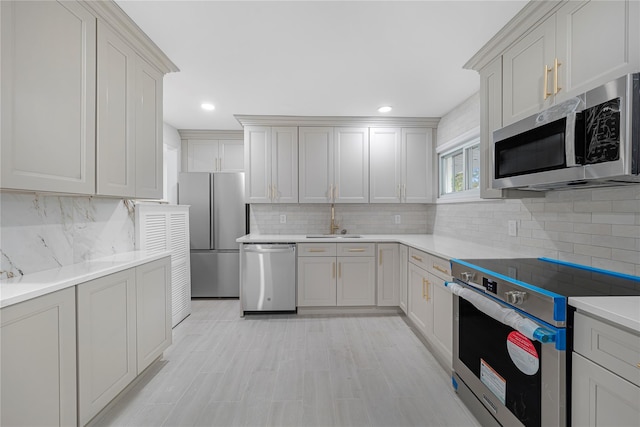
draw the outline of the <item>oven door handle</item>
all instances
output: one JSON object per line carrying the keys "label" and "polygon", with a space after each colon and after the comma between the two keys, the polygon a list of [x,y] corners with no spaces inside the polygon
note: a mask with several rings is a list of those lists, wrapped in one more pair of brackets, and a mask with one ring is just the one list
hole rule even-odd
{"label": "oven door handle", "polygon": [[534,322],[529,319],[522,316],[516,311],[502,306],[488,297],[466,288],[456,283],[448,282],[446,287],[450,288],[452,293],[466,300],[479,310],[497,321],[513,328],[521,333],[530,339],[539,341],[543,343],[551,343],[556,341],[556,334],[553,332],[539,326]]}

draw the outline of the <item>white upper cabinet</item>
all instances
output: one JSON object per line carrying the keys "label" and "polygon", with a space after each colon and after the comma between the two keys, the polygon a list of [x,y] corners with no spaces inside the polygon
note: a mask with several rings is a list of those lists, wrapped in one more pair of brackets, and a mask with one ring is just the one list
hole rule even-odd
{"label": "white upper cabinet", "polygon": [[637,24],[640,19],[640,3],[634,0],[592,1],[569,1],[506,50],[503,56],[503,125],[505,126],[535,113],[554,104],[565,100],[630,72],[637,71],[640,65],[640,28]]}
{"label": "white upper cabinet", "polygon": [[50,1],[2,1],[1,5],[2,105],[1,156],[2,167],[0,187],[9,189],[142,198],[162,198],[162,79],[163,73],[179,70],[135,25],[114,2]]}
{"label": "white upper cabinet", "polygon": [[369,203],[369,141],[368,128],[299,127],[299,202],[304,203]]}
{"label": "white upper cabinet", "polygon": [[162,73],[149,64],[136,53],[121,36],[105,23],[98,21],[97,128],[97,180],[96,193],[100,195],[162,199],[163,170],[162,156]]}
{"label": "white upper cabinet", "polygon": [[[560,88],[556,96],[557,103],[628,73],[640,71],[640,3],[636,0],[614,1],[598,1],[592,0],[587,2],[579,1],[570,1],[560,8],[556,15],[556,55],[559,61],[565,63],[559,67],[558,84]],[[593,28],[596,22],[597,28]]]}
{"label": "white upper cabinet", "polygon": [[402,167],[402,130],[399,128],[370,128],[370,203],[401,203]]}
{"label": "white upper cabinet", "polygon": [[244,160],[245,164],[245,200],[249,203],[297,203],[298,199],[298,131],[296,127],[245,126]]}
{"label": "white upper cabinet", "polygon": [[433,152],[432,129],[409,128],[402,129],[402,176],[403,180],[402,189],[402,202],[409,203],[428,203],[433,201]]}
{"label": "white upper cabinet", "polygon": [[553,16],[507,50],[503,56],[503,120],[504,126],[536,113],[552,103],[553,68],[555,53],[555,17]]}
{"label": "white upper cabinet", "polygon": [[2,63],[1,102],[2,106],[1,153],[1,188],[91,194],[95,193],[95,160],[96,18],[78,2],[19,2],[1,1],[1,41]]}
{"label": "white upper cabinet", "polygon": [[370,128],[370,203],[423,203],[432,201],[433,169],[433,155],[432,130],[428,128]]}
{"label": "white upper cabinet", "polygon": [[244,145],[242,140],[230,139],[222,139],[218,140],[210,139],[205,139],[199,140],[191,139],[187,141],[187,172],[241,172],[245,170],[244,159]]}

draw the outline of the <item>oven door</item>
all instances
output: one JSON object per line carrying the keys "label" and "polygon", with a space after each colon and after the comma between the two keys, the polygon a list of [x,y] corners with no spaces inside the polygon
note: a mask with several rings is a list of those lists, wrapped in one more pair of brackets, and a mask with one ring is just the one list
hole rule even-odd
{"label": "oven door", "polygon": [[[461,398],[473,412],[474,407],[482,411],[477,401],[502,425],[536,427],[552,425],[566,427],[566,351],[557,349],[558,344],[561,348],[564,343],[545,343],[529,339],[521,333],[479,310],[476,306],[463,297],[454,295],[454,315],[453,360],[454,382],[457,378],[463,382],[457,387],[466,387],[472,394],[459,392]],[[522,313],[517,313],[559,337],[564,337],[563,331],[541,322]],[[503,302],[474,291],[478,295],[497,303],[503,308],[512,308]],[[486,413],[476,414],[479,419],[486,419]],[[475,401],[465,402],[465,396]]]}

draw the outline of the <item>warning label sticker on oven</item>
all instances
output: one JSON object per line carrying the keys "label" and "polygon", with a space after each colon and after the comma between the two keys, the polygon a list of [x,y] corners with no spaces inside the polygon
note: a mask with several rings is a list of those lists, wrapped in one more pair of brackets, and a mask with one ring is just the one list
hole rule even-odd
{"label": "warning label sticker on oven", "polygon": [[537,373],[539,369],[539,357],[533,342],[521,333],[517,331],[512,331],[507,338],[507,349],[511,359],[517,368],[524,373],[528,375],[533,375]]}
{"label": "warning label sticker on oven", "polygon": [[502,377],[483,359],[481,359],[480,380],[484,384],[504,405],[506,401],[506,380]]}

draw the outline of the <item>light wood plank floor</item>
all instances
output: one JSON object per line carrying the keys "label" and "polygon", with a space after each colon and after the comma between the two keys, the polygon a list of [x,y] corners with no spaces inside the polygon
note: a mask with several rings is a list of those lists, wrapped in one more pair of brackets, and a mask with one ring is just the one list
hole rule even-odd
{"label": "light wood plank floor", "polygon": [[192,314],[173,330],[173,343],[161,361],[155,363],[137,384],[94,423],[99,426],[400,426],[480,426],[451,389],[450,378],[399,315],[315,316],[271,315],[239,317],[238,300],[194,300]]}

